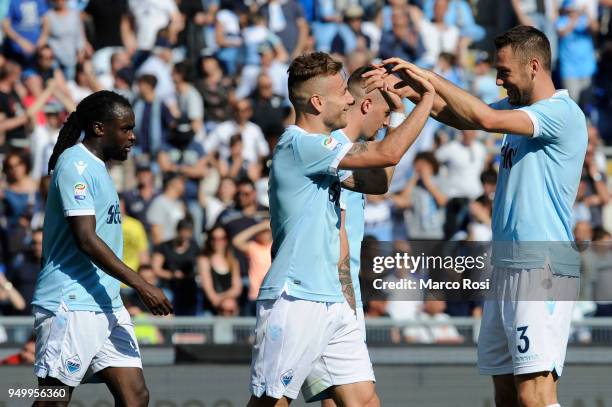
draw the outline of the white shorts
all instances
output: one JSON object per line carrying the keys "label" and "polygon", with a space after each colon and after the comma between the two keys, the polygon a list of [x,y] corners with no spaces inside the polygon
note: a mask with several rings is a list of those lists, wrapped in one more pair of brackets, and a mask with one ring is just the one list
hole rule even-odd
{"label": "white shorts", "polygon": [[257,302],[257,322],[255,332],[256,336],[251,367],[251,393],[257,397],[265,395],[278,399],[284,396],[293,399],[297,398],[300,388],[318,360],[322,358],[324,362],[334,367],[334,385],[353,383],[363,381],[374,381],[374,375],[360,325],[354,313],[346,302],[340,303],[317,302],[298,299],[284,294],[276,300],[265,300]]}
{"label": "white shorts", "polygon": [[41,378],[54,377],[69,386],[76,387],[85,379],[107,367],[143,367],[133,325],[128,311],[124,308],[112,313],[85,311],[69,311],[63,303],[56,314],[36,306],[34,310],[35,320],[36,348],[35,375]]}
{"label": "white shorts", "polygon": [[485,301],[478,342],[478,364],[481,375],[501,375],[508,374],[519,375],[540,372],[552,372],[558,376],[562,374],[568,340],[573,309],[575,301],[569,300],[558,300],[520,301],[521,293],[532,288],[552,279],[558,284],[571,286],[576,284],[576,278],[553,276],[549,268],[526,270],[503,268],[494,270],[493,282],[496,292],[496,299]]}
{"label": "white shorts", "polygon": [[[347,343],[349,338],[342,338],[346,341],[341,345],[340,343],[325,352],[320,358],[315,361],[311,372],[306,379],[301,389],[306,402],[311,402],[318,401],[332,397],[328,390],[331,386],[366,381],[375,381],[373,370],[366,347],[366,355],[361,354],[361,346],[355,347],[352,343]],[[357,309],[357,318],[358,326],[361,336],[361,340],[366,344],[366,332],[363,308],[358,306]],[[366,367],[366,356],[367,358],[367,369]]]}

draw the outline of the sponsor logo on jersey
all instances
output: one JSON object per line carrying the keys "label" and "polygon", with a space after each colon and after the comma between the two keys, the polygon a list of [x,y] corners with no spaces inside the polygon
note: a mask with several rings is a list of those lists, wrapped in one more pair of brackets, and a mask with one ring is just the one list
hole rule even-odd
{"label": "sponsor logo on jersey", "polygon": [[291,369],[287,371],[283,373],[282,372],[280,379],[284,386],[287,387],[293,379],[294,373],[293,369]]}
{"label": "sponsor logo on jersey", "polygon": [[79,371],[81,367],[81,363],[80,359],[78,355],[76,355],[66,360],[65,365],[67,371],[71,374],[73,374]]}
{"label": "sponsor logo on jersey", "polygon": [[338,145],[339,147],[339,142],[332,137],[330,136],[323,138],[323,140],[322,145],[326,148],[333,151],[333,149],[334,151]]}
{"label": "sponsor logo on jersey", "polygon": [[87,188],[85,184],[83,183],[76,183],[74,186],[74,198],[77,200],[82,200],[86,199],[86,194]]}

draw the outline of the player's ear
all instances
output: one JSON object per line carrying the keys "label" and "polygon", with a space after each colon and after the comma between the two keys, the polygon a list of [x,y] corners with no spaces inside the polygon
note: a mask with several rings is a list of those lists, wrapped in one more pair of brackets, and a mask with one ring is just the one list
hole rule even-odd
{"label": "player's ear", "polygon": [[94,121],[93,124],[93,129],[94,135],[98,137],[102,137],[104,134],[104,127],[103,123],[98,121]]}
{"label": "player's ear", "polygon": [[371,99],[366,97],[366,98],[363,99],[360,105],[360,109],[362,114],[367,114],[371,108],[372,104],[372,100]]}
{"label": "player's ear", "polygon": [[310,97],[309,101],[314,110],[320,113],[323,111],[323,101],[320,95],[316,94],[314,94]]}
{"label": "player's ear", "polygon": [[540,61],[536,58],[532,58],[530,63],[531,75],[532,80],[535,76],[542,68]]}

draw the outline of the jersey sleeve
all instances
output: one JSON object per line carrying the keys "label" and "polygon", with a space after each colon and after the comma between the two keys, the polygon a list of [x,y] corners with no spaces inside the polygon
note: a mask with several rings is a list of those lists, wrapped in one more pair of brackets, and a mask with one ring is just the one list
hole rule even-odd
{"label": "jersey sleeve", "polygon": [[541,103],[536,103],[532,105],[523,107],[517,110],[524,111],[529,117],[533,124],[534,131],[533,138],[539,138],[544,141],[550,143],[554,143],[558,142],[564,127],[568,119],[571,115],[571,111],[569,105],[565,100],[558,98],[553,98]]}
{"label": "jersey sleeve", "polygon": [[305,175],[326,174],[334,176],[338,176],[338,166],[340,162],[350,149],[353,143],[348,142],[341,142],[330,136],[316,135],[308,135],[306,136],[296,137],[293,141],[294,152],[298,161],[302,166]]}
{"label": "jersey sleeve", "polygon": [[[95,215],[94,196],[93,188],[94,186],[94,179],[86,170],[80,174],[76,168],[71,168],[63,166],[57,169],[56,181],[64,214],[65,217]],[[67,163],[68,166],[73,163]]]}

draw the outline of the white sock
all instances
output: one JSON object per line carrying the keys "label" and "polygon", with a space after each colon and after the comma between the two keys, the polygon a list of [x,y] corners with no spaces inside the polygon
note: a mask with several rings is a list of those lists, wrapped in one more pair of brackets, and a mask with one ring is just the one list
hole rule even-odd
{"label": "white sock", "polygon": [[556,404],[545,406],[548,407],[560,407],[562,406],[558,403]]}

